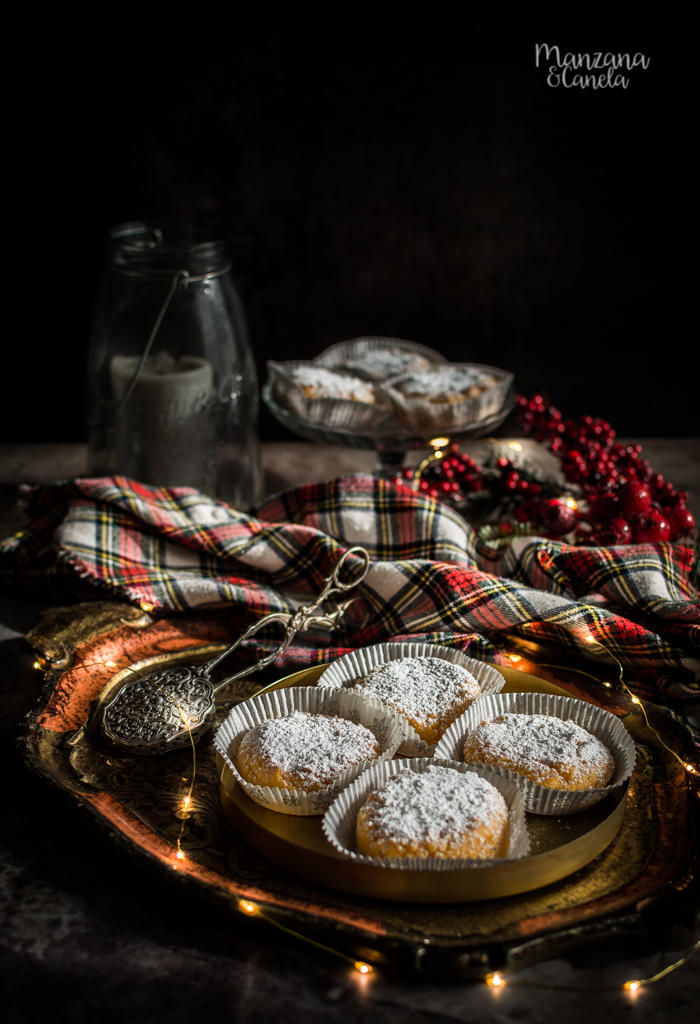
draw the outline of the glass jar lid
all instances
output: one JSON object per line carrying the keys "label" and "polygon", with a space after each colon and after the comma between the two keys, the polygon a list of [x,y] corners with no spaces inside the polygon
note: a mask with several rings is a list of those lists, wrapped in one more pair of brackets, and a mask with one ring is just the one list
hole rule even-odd
{"label": "glass jar lid", "polygon": [[172,223],[149,220],[129,222],[117,225],[109,231],[105,247],[105,259],[108,269],[129,277],[165,279],[180,271],[186,271],[192,279],[226,273],[231,267],[226,239],[221,228],[201,223]]}

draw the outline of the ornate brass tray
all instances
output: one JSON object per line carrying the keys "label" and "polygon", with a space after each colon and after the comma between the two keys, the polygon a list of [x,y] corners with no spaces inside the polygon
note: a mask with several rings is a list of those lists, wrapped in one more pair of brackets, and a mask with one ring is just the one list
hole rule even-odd
{"label": "ornate brass tray", "polygon": [[[619,830],[623,821],[627,794],[626,786],[585,812],[560,818],[526,814],[532,845],[531,855],[523,860],[475,870],[446,873],[440,872],[390,871],[349,861],[334,849],[322,833],[321,817],[300,817],[281,814],[261,806],[248,797],[221,756],[217,754],[221,802],[226,815],[238,834],[267,859],[301,877],[351,894],[416,903],[450,903],[487,900],[527,892],[558,881],[588,864],[608,846]],[[568,697],[568,692],[522,671],[505,683],[504,692],[545,692]],[[265,691],[291,686],[316,685],[325,665],[292,675],[267,687]]]}
{"label": "ornate brass tray", "polygon": [[[184,749],[159,757],[127,757],[107,745],[95,727],[95,704],[140,667],[205,660],[228,641],[239,622],[231,608],[153,621],[134,607],[110,602],[93,602],[47,613],[27,638],[46,672],[45,687],[36,708],[25,718],[20,743],[27,764],[74,800],[131,853],[173,885],[187,887],[240,913],[240,900],[256,901],[276,921],[368,961],[407,966],[433,976],[472,977],[556,955],[566,948],[622,933],[655,935],[661,921],[686,920],[700,903],[697,836],[700,811],[697,783],[662,746],[628,696],[568,671],[539,668],[531,655],[519,659],[517,668],[622,716],[637,745],[638,757],[619,830],[600,855],[571,875],[530,892],[476,902],[445,904],[414,904],[346,894],[300,878],[260,855],[231,828],[219,800],[219,777],[210,733],[197,745],[197,773],[189,810],[182,809],[192,771],[192,752]],[[647,704],[650,722],[668,744],[689,760],[695,753],[688,731],[671,711]],[[224,717],[232,703],[254,693],[261,684],[255,681],[223,694],[219,714]],[[509,683],[524,677],[513,669],[503,670]],[[177,841],[182,830],[183,860],[177,858]]]}

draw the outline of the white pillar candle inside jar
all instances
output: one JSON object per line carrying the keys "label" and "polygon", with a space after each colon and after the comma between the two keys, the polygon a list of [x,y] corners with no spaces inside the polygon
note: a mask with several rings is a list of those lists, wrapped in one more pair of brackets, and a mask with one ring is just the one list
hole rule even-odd
{"label": "white pillar candle inside jar", "polygon": [[[213,371],[209,360],[194,356],[181,356],[177,361],[166,351],[160,351],[146,359],[130,393],[116,417],[116,444],[119,464],[124,475],[164,485],[179,477],[189,482],[207,476],[207,449],[211,450],[214,440],[214,417],[209,413],[213,393]],[[110,362],[110,374],[116,403],[120,403],[129,388],[140,362],[138,356],[114,356]]]}

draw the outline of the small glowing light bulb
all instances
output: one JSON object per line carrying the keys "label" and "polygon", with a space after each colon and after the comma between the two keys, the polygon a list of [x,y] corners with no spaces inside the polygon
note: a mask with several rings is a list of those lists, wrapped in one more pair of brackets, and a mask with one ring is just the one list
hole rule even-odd
{"label": "small glowing light bulb", "polygon": [[633,703],[637,704],[641,704],[641,702],[639,698],[635,696],[634,695],[631,699]]}
{"label": "small glowing light bulb", "polygon": [[523,659],[518,655],[509,655],[509,659],[513,662],[516,663]]}
{"label": "small glowing light bulb", "polygon": [[492,974],[487,976],[486,979],[487,984],[491,987],[501,987],[505,985],[505,981],[499,973],[496,972]]}
{"label": "small glowing light bulb", "polygon": [[639,981],[634,980],[632,981],[625,982],[623,986],[626,991],[635,992],[641,987]]}
{"label": "small glowing light bulb", "polygon": [[590,635],[585,638],[585,642],[593,644],[597,641]]}
{"label": "small glowing light bulb", "polygon": [[37,661],[36,660],[33,664],[33,667],[36,669],[41,669],[41,666],[39,662]]}
{"label": "small glowing light bulb", "polygon": [[153,604],[149,602],[145,601],[140,603],[141,609],[145,612],[149,612],[153,610]]}
{"label": "small glowing light bulb", "polygon": [[184,859],[184,853],[180,850],[178,850],[176,854],[176,858],[181,860]]}
{"label": "small glowing light bulb", "polygon": [[566,500],[566,506],[573,510],[578,510],[578,505],[574,498],[570,498]]}
{"label": "small glowing light bulb", "polygon": [[610,688],[611,686],[612,685],[608,682],[603,682],[603,684],[606,688]]}
{"label": "small glowing light bulb", "polygon": [[242,911],[248,914],[252,914],[256,913],[257,909],[256,905],[250,902],[245,900],[239,901],[239,906]]}
{"label": "small glowing light bulb", "polygon": [[[444,447],[448,444],[450,439],[447,437],[437,437],[430,440],[430,445],[435,448],[439,449]],[[438,455],[437,451],[435,454]]]}
{"label": "small glowing light bulb", "polygon": [[373,972],[373,968],[368,964],[364,962],[358,961],[354,964],[356,970],[361,974],[365,975]]}
{"label": "small glowing light bulb", "polygon": [[183,801],[186,808],[189,805],[190,801],[190,797],[188,796],[186,796]]}
{"label": "small glowing light bulb", "polygon": [[508,448],[509,448],[515,451],[522,451],[523,449],[522,444],[516,441],[512,441],[508,443]]}
{"label": "small glowing light bulb", "polygon": [[686,764],[686,771],[693,774],[697,774],[696,770],[692,764]]}
{"label": "small glowing light bulb", "polygon": [[106,661],[105,664],[108,667],[116,667],[116,662],[112,661]]}

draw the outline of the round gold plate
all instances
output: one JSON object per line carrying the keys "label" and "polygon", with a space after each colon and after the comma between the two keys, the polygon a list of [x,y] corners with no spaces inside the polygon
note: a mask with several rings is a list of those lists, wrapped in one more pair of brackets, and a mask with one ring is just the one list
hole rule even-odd
{"label": "round gold plate", "polygon": [[[352,894],[407,902],[448,903],[493,899],[530,891],[557,881],[575,872],[598,856],[610,843],[621,826],[625,810],[627,784],[593,807],[574,815],[555,817],[527,814],[527,822],[532,844],[532,854],[521,860],[478,869],[444,872],[390,870],[357,863],[342,856],[326,840],[321,828],[321,817],[304,817],[282,814],[262,807],[247,796],[221,757],[217,754],[221,801],[225,814],[238,834],[254,849],[274,864],[310,881]],[[494,665],[505,676],[504,692],[540,692],[569,696],[568,692],[532,675]],[[321,665],[289,676],[265,688],[260,693],[291,686],[315,685],[326,666]]]}

